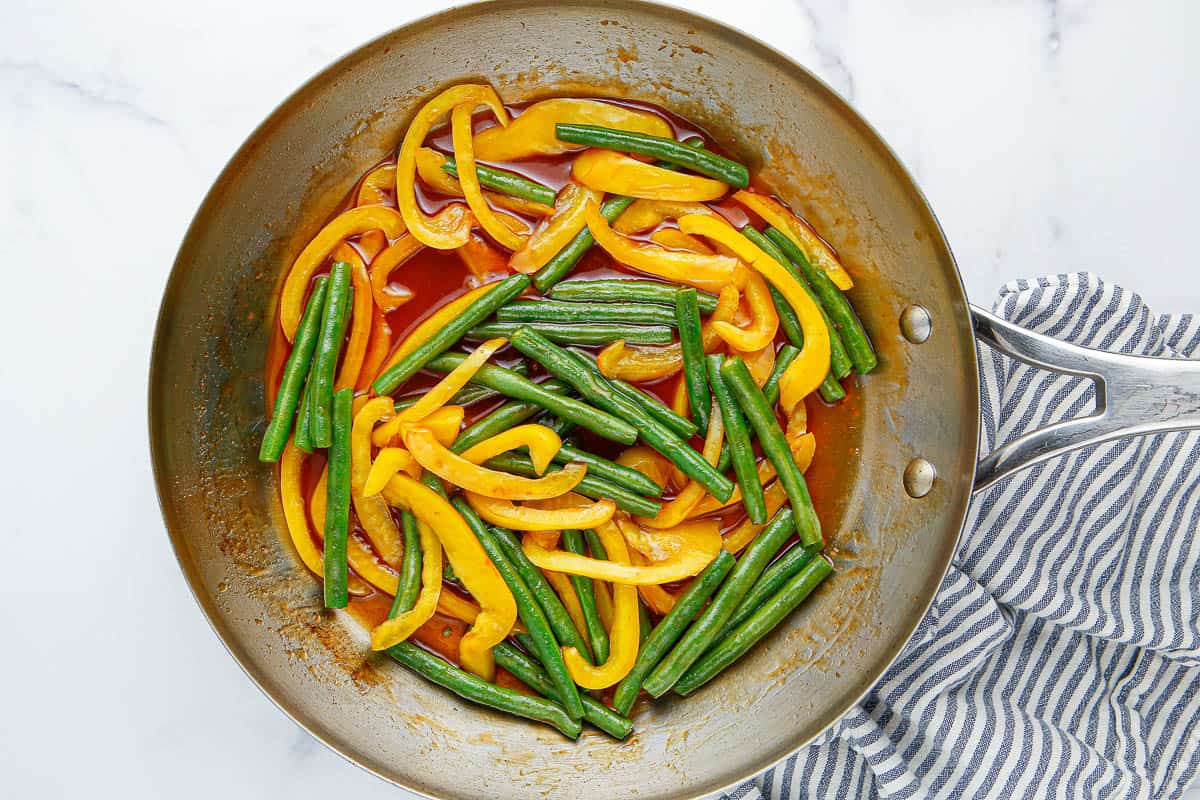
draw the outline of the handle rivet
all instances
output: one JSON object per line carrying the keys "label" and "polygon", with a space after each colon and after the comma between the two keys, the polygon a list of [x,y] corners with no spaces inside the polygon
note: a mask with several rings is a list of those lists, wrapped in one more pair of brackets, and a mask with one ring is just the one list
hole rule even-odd
{"label": "handle rivet", "polygon": [[924,458],[918,457],[911,460],[905,469],[903,475],[903,484],[906,491],[912,498],[921,498],[928,494],[932,488],[936,478],[936,468]]}
{"label": "handle rivet", "polygon": [[900,326],[903,336],[912,343],[917,344],[924,343],[929,337],[931,333],[932,323],[929,313],[925,308],[919,305],[914,304],[906,307],[902,312],[900,318]]}

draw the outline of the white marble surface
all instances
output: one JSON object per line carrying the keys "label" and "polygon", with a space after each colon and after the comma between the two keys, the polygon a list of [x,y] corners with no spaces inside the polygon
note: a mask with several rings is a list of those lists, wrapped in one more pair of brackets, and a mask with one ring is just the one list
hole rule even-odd
{"label": "white marble surface", "polygon": [[[0,5],[0,258],[6,282],[0,405],[8,447],[2,468],[6,519],[0,614],[4,643],[0,667],[0,795],[12,797],[121,796],[130,797],[396,797],[401,794],[326,751],[276,710],[240,672],[209,630],[182,581],[163,531],[151,484],[145,430],[146,373],[154,315],[174,251],[204,191],[244,137],[289,91],[334,58],[379,33],[448,3],[364,0],[351,4],[290,0],[185,3],[4,0]],[[711,0],[688,5],[734,23],[787,52],[822,75],[881,131],[922,183],[954,246],[973,301],[984,303],[1007,278],[1086,268],[1139,289],[1160,311],[1200,310],[1200,277],[1192,258],[1200,176],[1200,108],[1195,104],[1200,6],[1186,2],[924,0],[900,5],[882,0]]]}

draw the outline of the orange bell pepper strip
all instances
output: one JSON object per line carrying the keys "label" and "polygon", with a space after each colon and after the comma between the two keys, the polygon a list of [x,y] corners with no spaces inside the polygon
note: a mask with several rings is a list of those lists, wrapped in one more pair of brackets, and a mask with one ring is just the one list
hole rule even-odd
{"label": "orange bell pepper strip", "polygon": [[[301,488],[301,470],[306,455],[289,440],[280,461],[280,476],[281,498],[290,538],[303,564],[318,577],[323,576],[323,556],[313,540]],[[371,589],[364,582],[351,574],[348,583],[348,593],[354,596],[370,595]]]}
{"label": "orange bell pepper strip", "polygon": [[400,412],[390,421],[376,430],[373,438],[376,446],[386,446],[399,433],[404,423],[421,421],[440,408],[468,383],[473,375],[482,367],[495,352],[507,344],[507,338],[494,338],[486,341],[477,347],[466,359],[443,378],[413,405]]}
{"label": "orange bell pepper strip", "polygon": [[[372,327],[367,349],[355,388],[356,392],[365,392],[385,361],[391,348],[391,330],[382,311],[376,306],[372,313]],[[361,397],[367,397],[364,393]],[[356,405],[355,411],[359,410]]]}
{"label": "orange bell pepper strip", "polygon": [[[712,255],[715,251],[707,246],[699,239],[684,233],[677,228],[662,228],[651,233],[650,238],[653,242],[669,249],[681,250],[699,254]],[[618,217],[618,221],[622,218]]]}
{"label": "orange bell pepper strip", "polygon": [[[677,598],[660,585],[642,585],[637,587],[642,599],[651,610],[660,615],[665,615],[674,607]],[[653,562],[631,548],[630,553],[632,561],[635,565],[642,566],[648,565]]]}
{"label": "orange bell pepper strip", "polygon": [[534,471],[539,475],[544,473],[562,446],[561,437],[553,430],[541,424],[522,424],[509,429],[482,441],[461,453],[463,459],[473,464],[480,464],[497,455],[527,446]]}
{"label": "orange bell pepper strip", "polygon": [[355,205],[359,207],[371,205],[391,205],[391,193],[395,185],[395,163],[387,163],[378,166],[371,170],[363,179],[357,191]]}
{"label": "orange bell pepper strip", "polygon": [[746,327],[738,327],[728,322],[718,321],[713,323],[713,330],[733,349],[745,352],[757,351],[771,344],[778,329],[779,319],[766,283],[758,273],[748,273],[744,287],[744,293],[751,311],[751,324]]}
{"label": "orange bell pepper strip", "polygon": [[601,213],[598,204],[588,201],[584,216],[589,230],[596,242],[617,261],[631,268],[671,281],[694,286],[705,290],[718,291],[733,282],[738,260],[720,255],[706,255],[668,249],[652,244],[635,241],[613,231]]}
{"label": "orange bell pepper strip", "polygon": [[450,503],[435,491],[406,475],[398,474],[388,482],[388,495],[398,501],[436,534],[457,576],[471,595],[480,605],[480,611],[473,626],[463,638],[460,647],[460,660],[464,668],[490,682],[496,670],[490,649],[505,638],[512,629],[517,619],[517,607],[511,592],[467,524]]}
{"label": "orange bell pepper strip", "polygon": [[[380,560],[371,547],[355,533],[348,536],[348,561],[351,568],[368,583],[380,591],[394,596],[398,588],[399,576],[390,566]],[[318,536],[323,537],[325,516],[328,469],[325,468],[309,499],[309,511]]]}
{"label": "orange bell pepper strip", "polygon": [[488,284],[476,288],[448,302],[415,328],[402,342],[373,379],[383,373],[410,352],[418,347],[458,315],[473,302],[496,288],[496,284]]}
{"label": "orange bell pepper strip", "polygon": [[666,487],[669,480],[672,465],[670,461],[656,451],[644,445],[636,445],[622,451],[615,460],[619,464],[636,470],[649,478],[661,487]]}
{"label": "orange bell pepper strip", "polygon": [[343,261],[351,264],[351,275],[354,291],[348,337],[334,385],[335,391],[353,387],[358,378],[367,347],[371,329],[373,306],[370,282],[363,260],[358,251],[346,243],[342,243],[334,250],[333,257],[334,261]]}
{"label": "orange bell pepper strip", "polygon": [[381,230],[372,230],[364,233],[359,236],[357,244],[357,248],[361,253],[365,264],[369,264],[388,246],[389,242],[387,237]]}
{"label": "orange bell pepper strip", "polygon": [[561,469],[539,478],[528,478],[479,466],[459,456],[437,442],[429,431],[419,425],[409,424],[402,428],[403,437],[410,453],[422,467],[464,490],[488,497],[505,500],[536,500],[558,497],[572,490],[586,476],[587,468],[585,464],[571,463]]}
{"label": "orange bell pepper strip", "polygon": [[486,283],[499,277],[507,277],[509,273],[507,254],[503,253],[477,232],[473,231],[467,242],[455,251],[477,282]]}
{"label": "orange bell pepper strip", "polygon": [[401,287],[401,291],[388,290],[391,273],[424,247],[416,238],[410,235],[403,235],[377,256],[371,263],[369,272],[370,276],[370,293],[376,305],[386,313],[391,312],[413,298],[413,293],[406,287]]}
{"label": "orange bell pepper strip", "polygon": [[476,604],[452,591],[444,589],[439,596],[437,610],[441,614],[466,623],[470,625],[474,623],[480,612],[480,608]]}
{"label": "orange bell pepper strip", "polygon": [[758,215],[781,232],[803,252],[814,267],[824,270],[835,286],[844,291],[853,287],[853,280],[840,261],[835,251],[802,219],[773,198],[745,190],[740,190],[733,195],[734,199]]}
{"label": "orange bell pepper strip", "polygon": [[[724,537],[723,547],[732,554],[736,554],[749,544],[770,523],[756,524],[747,519]],[[774,516],[787,501],[787,497],[779,480],[775,480],[765,487],[764,494],[768,519]]]}
{"label": "orange bell pepper strip", "polygon": [[680,229],[687,233],[700,235],[727,246],[771,283],[791,306],[796,313],[804,335],[804,343],[800,353],[784,373],[780,381],[781,402],[784,409],[790,409],[818,387],[830,369],[830,344],[829,335],[819,308],[793,275],[722,219],[692,214],[679,220]]}
{"label": "orange bell pepper strip", "polygon": [[403,553],[402,535],[385,501],[381,497],[365,494],[365,487],[371,468],[371,434],[377,422],[390,418],[393,414],[394,403],[390,397],[377,397],[367,402],[355,416],[351,431],[351,498],[356,515],[368,537],[385,562],[394,567],[398,566]]}
{"label": "orange bell pepper strip", "polygon": [[[631,670],[636,660],[639,644],[638,592],[635,586],[616,583],[613,587],[612,618],[609,633],[610,650],[608,658],[603,664],[593,665],[574,647],[563,647],[562,653],[568,672],[576,683],[586,689],[596,690],[609,687],[623,679]],[[611,562],[618,565],[630,565],[630,557],[623,537],[610,523],[599,527],[598,534]]]}
{"label": "orange bell pepper strip", "polygon": [[758,350],[747,352],[734,349],[734,353],[743,359],[747,366],[753,380],[759,387],[763,386],[769,377],[774,367],[776,359],[776,353],[773,341]]}
{"label": "orange bell pepper strip", "polygon": [[576,158],[572,166],[572,177],[583,185],[600,192],[646,199],[700,202],[718,199],[728,191],[728,185],[713,179],[676,171],[638,160],[628,155],[610,150],[590,149]]}
{"label": "orange bell pepper strip", "polygon": [[789,439],[790,448],[797,466],[803,474],[810,467],[815,454],[816,439],[812,433],[804,433],[794,439]]}
{"label": "orange bell pepper strip", "polygon": [[487,522],[514,530],[527,531],[550,531],[565,528],[585,529],[592,528],[611,519],[616,505],[609,499],[598,500],[576,508],[541,508],[530,504],[517,506],[510,501],[488,497],[467,491],[466,496],[473,509]]}
{"label": "orange bell pepper strip", "polygon": [[[575,628],[586,641],[587,635],[586,624],[578,596],[567,575],[551,571],[543,571],[544,575],[561,600]],[[526,537],[535,532],[526,532]]]}
{"label": "orange bell pepper strip", "polygon": [[[534,539],[523,539],[523,549],[532,562],[541,569],[577,575],[620,584],[640,585],[669,583],[697,574],[714,559],[722,545],[718,522],[711,520],[697,520],[682,524],[669,532],[659,532],[661,536],[673,535],[681,538],[679,549],[666,559],[646,566],[637,566],[596,559],[558,549],[547,549]],[[594,526],[603,531],[604,526]]]}
{"label": "orange bell pepper strip", "polygon": [[466,206],[457,203],[449,205],[432,217],[426,216],[417,203],[415,189],[417,153],[434,123],[457,106],[466,105],[473,108],[479,105],[487,105],[502,126],[508,124],[508,115],[495,92],[490,86],[479,84],[460,84],[443,91],[425,104],[417,113],[406,132],[398,154],[396,168],[396,200],[399,211],[412,234],[424,245],[439,249],[454,249],[466,243],[474,218]]}
{"label": "orange bell pepper strip", "polygon": [[587,124],[666,137],[674,135],[671,126],[664,118],[652,113],[594,99],[556,98],[531,104],[506,127],[497,126],[483,131],[475,137],[475,154],[478,159],[495,162],[514,161],[539,155],[548,156],[583,149],[582,145],[567,143],[558,139],[555,132],[555,124]]}
{"label": "orange bell pepper strip", "polygon": [[687,214],[717,214],[709,206],[696,202],[686,202],[666,200],[637,199],[612,223],[613,230],[623,234],[636,233],[651,230],[667,219],[676,219]]}
{"label": "orange bell pepper strip", "polygon": [[442,545],[432,528],[424,522],[418,522],[418,530],[422,555],[421,588],[414,606],[410,609],[384,621],[371,630],[371,649],[377,651],[386,649],[406,640],[437,611],[442,590]]}
{"label": "orange bell pepper strip", "polygon": [[[661,506],[659,511],[653,518],[637,517],[638,523],[656,529],[674,528],[685,520],[707,493],[703,486],[692,479],[675,498]],[[724,439],[724,423],[722,415],[714,400],[712,412],[702,451],[704,457],[712,466],[717,464]]]}
{"label": "orange bell pepper strip", "polygon": [[571,181],[566,185],[556,198],[554,215],[540,224],[529,239],[510,258],[509,265],[513,270],[526,274],[534,273],[547,263],[571,241],[586,225],[585,213],[589,202],[598,202],[602,195]]}
{"label": "orange bell pepper strip", "polygon": [[465,103],[454,107],[451,113],[452,140],[457,164],[459,168],[459,182],[468,205],[476,219],[484,230],[503,247],[514,251],[519,249],[528,237],[519,235],[502,224],[485,198],[477,176],[473,142],[472,119],[473,103]]}
{"label": "orange bell pepper strip", "polygon": [[[446,162],[446,156],[439,152],[428,148],[421,148],[416,155],[417,174],[424,183],[440,194],[452,197],[465,197],[463,188],[458,180],[443,170],[443,166]],[[483,195],[491,206],[522,214],[539,217],[550,216],[554,211],[554,207],[524,199],[484,190]]]}
{"label": "orange bell pepper strip", "polygon": [[370,497],[378,495],[383,491],[391,477],[397,473],[402,471],[414,478],[419,478],[421,474],[420,466],[408,451],[398,447],[388,447],[380,450],[372,463],[362,490],[363,496]]}
{"label": "orange bell pepper strip", "polygon": [[293,340],[302,314],[305,297],[312,277],[338,245],[346,239],[373,230],[382,230],[389,239],[394,239],[406,231],[405,222],[399,213],[394,209],[383,206],[368,206],[347,210],[333,219],[312,239],[295,260],[283,286],[280,303],[280,324],[285,335],[289,341]]}
{"label": "orange bell pepper strip", "polygon": [[[707,515],[730,507],[742,501],[741,486],[737,486],[727,501],[723,503],[711,496],[705,497],[703,501],[695,507],[689,516],[691,518]],[[765,485],[776,477],[776,471],[774,465],[769,459],[764,458],[757,461],[756,470],[761,485]]]}

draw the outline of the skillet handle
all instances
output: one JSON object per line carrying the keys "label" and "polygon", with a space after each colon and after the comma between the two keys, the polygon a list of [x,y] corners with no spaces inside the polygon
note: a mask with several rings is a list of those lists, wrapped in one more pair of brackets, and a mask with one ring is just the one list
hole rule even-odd
{"label": "skillet handle", "polygon": [[1062,421],[1031,432],[996,448],[978,463],[973,490],[977,492],[1022,469],[1070,451],[1123,437],[1200,428],[1200,361],[1128,355],[1087,348],[1024,329],[973,305],[971,310],[976,337],[994,349],[1040,369],[1092,379],[1095,386],[1096,410],[1092,415]]}

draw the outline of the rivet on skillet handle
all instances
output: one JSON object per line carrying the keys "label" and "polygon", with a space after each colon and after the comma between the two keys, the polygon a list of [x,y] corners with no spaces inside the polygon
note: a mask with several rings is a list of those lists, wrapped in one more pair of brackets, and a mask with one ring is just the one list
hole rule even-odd
{"label": "rivet on skillet handle", "polygon": [[1070,419],[1030,432],[995,449],[977,464],[974,488],[977,492],[1021,469],[1074,450],[1124,437],[1200,428],[1200,361],[1148,357],[1107,352],[1071,344],[1018,326],[974,306],[971,310],[976,337],[992,348],[1040,369],[1092,379],[1095,385],[1096,411],[1092,415]]}

